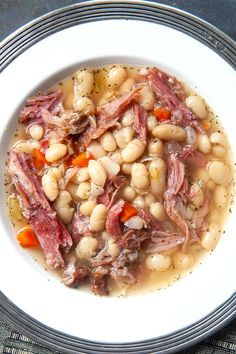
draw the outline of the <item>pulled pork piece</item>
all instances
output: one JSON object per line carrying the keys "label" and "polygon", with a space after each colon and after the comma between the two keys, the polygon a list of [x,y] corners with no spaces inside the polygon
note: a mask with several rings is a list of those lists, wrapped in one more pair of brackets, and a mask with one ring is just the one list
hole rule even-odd
{"label": "pulled pork piece", "polygon": [[81,215],[79,211],[76,211],[73,216],[73,218],[71,226],[71,234],[74,241],[74,242],[78,242],[83,236],[91,236],[92,234],[92,233],[89,228],[89,226],[90,220],[88,216],[85,216]]}
{"label": "pulled pork piece", "polygon": [[180,196],[179,195],[186,193],[186,186],[184,186],[185,178],[185,165],[178,158],[175,154],[171,154],[168,159],[168,174],[167,189],[164,195],[165,200],[164,205],[167,214],[172,222],[183,232],[185,236],[185,240],[184,244],[186,245],[189,240],[189,234],[193,240],[198,239],[197,235],[180,214],[177,207]]}
{"label": "pulled pork piece", "polygon": [[89,272],[86,266],[78,266],[74,271],[74,272],[64,278],[63,279],[63,283],[68,286],[76,288],[77,287],[87,279],[89,275]]}
{"label": "pulled pork piece", "polygon": [[120,220],[119,220],[123,207],[125,203],[124,200],[121,199],[115,203],[109,210],[107,214],[106,225],[106,229],[108,233],[112,235],[115,239],[116,239],[123,235],[122,234],[120,223]]}
{"label": "pulled pork piece", "polygon": [[32,97],[27,99],[26,102],[25,106],[21,112],[20,113],[19,119],[21,123],[23,123],[29,121],[34,121],[41,122],[42,120],[42,113],[41,108],[44,108],[53,114],[58,113],[58,106],[61,101],[62,96],[62,92],[61,90],[57,90],[55,91],[47,94],[47,93]]}
{"label": "pulled pork piece", "polygon": [[13,184],[21,197],[25,216],[29,221],[39,241],[45,256],[47,264],[52,268],[64,268],[64,261],[62,251],[68,252],[73,243],[70,235],[65,227],[58,218],[56,213],[52,208],[45,196],[33,165],[32,159],[23,153],[19,153],[13,149],[10,151],[9,160],[9,171],[12,177]]}
{"label": "pulled pork piece", "polygon": [[[172,114],[171,118],[173,122],[184,127],[190,126],[194,128],[199,132],[204,133],[204,129],[202,128],[198,119],[194,113],[188,108],[184,102],[182,94],[178,95],[179,90],[181,86],[175,78],[170,76],[154,67],[152,67],[149,72],[148,80],[150,86],[158,96],[159,100],[163,105],[168,107]],[[178,86],[175,84],[178,83]],[[182,96],[182,99],[179,97]]]}
{"label": "pulled pork piece", "polygon": [[120,192],[121,188],[125,185],[127,181],[126,181],[125,177],[121,176],[111,176],[107,182],[105,186],[104,191],[102,194],[97,197],[97,201],[99,204],[101,203],[107,206],[109,210],[114,203],[118,193]]}
{"label": "pulled pork piece", "polygon": [[107,285],[108,279],[108,275],[103,272],[100,272],[100,271],[102,267],[98,267],[96,270],[91,273],[90,279],[92,291],[96,294],[100,295],[101,296],[105,296],[109,295],[108,284]]}
{"label": "pulled pork piece", "polygon": [[181,235],[176,235],[174,236],[156,237],[152,237],[151,240],[152,242],[148,244],[147,248],[146,248],[145,252],[150,253],[161,252],[169,250],[178,246],[184,243],[185,239],[185,236]]}
{"label": "pulled pork piece", "polygon": [[121,281],[128,283],[132,283],[131,284],[136,282],[136,280],[134,276],[131,272],[129,268],[133,266],[137,260],[138,258],[138,253],[139,252],[126,249],[124,249],[117,258],[112,264],[112,265],[109,272],[112,278],[116,280]]}
{"label": "pulled pork piece", "polygon": [[146,145],[147,137],[147,122],[148,116],[147,112],[143,107],[139,105],[135,105],[133,109],[134,113],[134,128],[137,133],[139,136],[141,141],[143,141]]}
{"label": "pulled pork piece", "polygon": [[98,138],[107,130],[116,124],[121,115],[128,107],[132,101],[137,98],[141,87],[137,86],[131,91],[127,93],[118,98],[116,98],[110,102],[104,105],[97,108],[97,114],[96,127],[90,126],[84,133],[79,136],[78,140],[80,144],[86,146],[94,139]]}
{"label": "pulled pork piece", "polygon": [[187,163],[190,167],[195,168],[202,168],[206,167],[207,162],[207,158],[206,155],[198,151],[194,150],[194,148],[189,145],[185,145],[187,146],[184,146],[180,154],[179,153],[179,158],[183,161]]}
{"label": "pulled pork piece", "polygon": [[54,115],[49,111],[46,109],[42,107],[41,110],[42,120],[46,127],[50,130],[57,131],[61,131],[61,135],[76,135],[81,133],[87,128],[90,123],[90,121],[89,117],[85,115],[81,115],[77,112],[70,111],[66,111],[60,116]]}

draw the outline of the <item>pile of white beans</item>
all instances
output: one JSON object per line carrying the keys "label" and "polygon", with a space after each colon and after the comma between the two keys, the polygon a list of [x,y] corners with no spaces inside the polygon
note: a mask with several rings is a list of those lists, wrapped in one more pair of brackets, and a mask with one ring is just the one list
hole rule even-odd
{"label": "pile of white beans", "polygon": [[[53,205],[63,223],[69,226],[76,210],[89,219],[89,228],[95,235],[82,238],[76,247],[76,256],[82,260],[89,260],[97,254],[100,237],[106,243],[107,251],[110,256],[114,258],[118,256],[121,250],[112,237],[106,231],[106,219],[108,210],[105,205],[97,203],[97,197],[103,193],[105,185],[110,176],[124,175],[128,182],[120,192],[120,197],[137,208],[147,208],[156,220],[163,222],[168,219],[164,207],[163,195],[166,189],[167,167],[164,157],[164,145],[166,141],[176,141],[180,143],[189,143],[199,151],[207,156],[208,162],[206,168],[189,171],[191,184],[190,194],[193,196],[187,210],[190,219],[193,212],[203,205],[206,189],[212,198],[211,210],[207,218],[208,226],[206,231],[202,232],[200,244],[198,251],[202,249],[211,250],[216,246],[222,231],[224,216],[228,208],[229,198],[232,182],[232,172],[229,149],[224,133],[214,121],[203,99],[195,94],[189,95],[186,99],[185,103],[199,118],[203,123],[210,125],[204,134],[200,134],[195,131],[164,123],[160,125],[152,112],[157,100],[154,93],[147,83],[143,82],[140,95],[136,101],[148,111],[147,129],[148,133],[148,140],[146,146],[138,137],[133,126],[133,116],[132,109],[125,112],[120,119],[120,124],[114,128],[107,131],[98,139],[91,142],[86,150],[93,155],[94,159],[89,161],[88,166],[79,168],[66,185],[65,178],[68,168],[63,162],[63,158],[72,151],[66,142],[51,140],[45,154],[45,158],[48,163],[39,173],[45,195]],[[93,115],[97,106],[107,103],[114,98],[130,91],[135,83],[140,83],[148,69],[142,68],[127,68],[121,65],[115,65],[102,68],[91,68],[80,70],[71,78],[65,79],[65,85],[61,84],[60,88],[65,90],[65,108],[88,115]],[[189,246],[185,252],[177,248],[169,252],[156,253],[145,256],[144,266],[151,271],[161,272],[173,269],[183,270],[190,269],[196,261],[196,248]],[[30,155],[35,148],[40,150],[40,142],[44,135],[44,128],[37,124],[30,127],[24,140],[17,141],[13,144],[17,150]],[[144,221],[137,215],[126,221],[125,226],[137,230],[142,229],[145,225]]]}

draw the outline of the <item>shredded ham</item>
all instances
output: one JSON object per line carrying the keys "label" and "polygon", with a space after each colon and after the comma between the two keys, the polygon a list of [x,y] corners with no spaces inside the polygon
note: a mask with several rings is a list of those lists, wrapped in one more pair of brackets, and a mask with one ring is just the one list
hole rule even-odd
{"label": "shredded ham", "polygon": [[33,165],[32,160],[23,153],[19,153],[11,149],[9,157],[9,171],[12,177],[12,180],[16,188],[22,199],[22,202],[25,213],[39,241],[45,256],[47,264],[52,268],[63,268],[65,264],[64,261],[62,251],[68,252],[73,243],[70,235],[65,227],[58,218],[56,213],[52,208],[45,196]]}
{"label": "shredded ham", "polygon": [[[184,244],[187,245],[189,239],[190,234],[195,241],[196,238],[196,234],[180,214],[177,207],[178,195],[185,192],[183,190],[184,182],[187,183],[185,177],[185,165],[178,158],[175,154],[171,154],[168,159],[168,172],[167,189],[164,195],[165,200],[164,205],[167,214],[174,224],[178,226],[185,236],[185,240]],[[184,188],[186,191],[186,186]]]}
{"label": "shredded ham", "polygon": [[150,86],[158,96],[159,101],[163,104],[168,107],[172,114],[173,123],[185,127],[190,126],[194,128],[201,133],[204,133],[204,130],[200,124],[198,119],[189,108],[188,108],[178,94],[178,92],[181,86],[179,82],[177,87],[176,83],[178,82],[175,78],[170,76],[156,68],[152,67],[149,72],[148,80]]}
{"label": "shredded ham", "polygon": [[25,107],[23,109],[20,113],[19,119],[21,123],[23,123],[29,121],[34,121],[41,122],[42,120],[42,112],[41,108],[45,108],[47,110],[52,113],[58,113],[57,109],[62,97],[62,92],[61,90],[57,90],[53,92],[48,94],[43,94],[29,98],[26,101]]}
{"label": "shredded ham", "polygon": [[111,176],[107,182],[105,186],[104,191],[102,194],[97,197],[97,201],[100,205],[102,203],[108,207],[108,209],[111,208],[115,201],[120,191],[126,183],[127,182],[124,176]]}
{"label": "shredded ham", "polygon": [[131,91],[125,94],[118,98],[116,98],[110,102],[104,105],[97,108],[97,114],[96,127],[90,126],[84,133],[80,135],[78,139],[79,143],[83,145],[83,146],[87,146],[91,141],[98,138],[107,130],[116,124],[119,119],[121,115],[128,107],[133,100],[138,97],[139,92],[142,87],[138,86]]}
{"label": "shredded ham", "polygon": [[169,250],[174,248],[184,243],[185,239],[185,236],[181,235],[173,235],[175,236],[156,237],[152,237],[151,240],[152,242],[149,243],[148,246],[145,251],[146,253],[150,253],[161,252]]}
{"label": "shredded ham", "polygon": [[106,222],[106,229],[108,233],[112,235],[115,239],[119,238],[122,234],[120,223],[120,220],[119,220],[123,207],[125,203],[124,200],[120,199],[108,210]]}
{"label": "shredded ham", "polygon": [[141,141],[143,141],[146,145],[147,137],[147,120],[148,116],[147,112],[143,107],[139,105],[135,105],[133,108],[134,114],[134,128],[137,133],[139,136]]}
{"label": "shredded ham", "polygon": [[92,230],[91,232],[89,228],[89,224],[90,220],[89,217],[81,215],[79,211],[76,211],[74,214],[73,219],[71,225],[71,234],[74,241],[75,242],[77,243],[83,236],[91,236],[92,234]]}

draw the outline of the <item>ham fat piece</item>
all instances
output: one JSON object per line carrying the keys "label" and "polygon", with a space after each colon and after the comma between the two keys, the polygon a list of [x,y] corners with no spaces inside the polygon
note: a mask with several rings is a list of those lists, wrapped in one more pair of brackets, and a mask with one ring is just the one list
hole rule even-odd
{"label": "ham fat piece", "polygon": [[29,221],[39,241],[45,256],[47,264],[52,268],[63,268],[65,264],[63,257],[63,252],[68,252],[73,243],[70,235],[65,227],[58,218],[56,213],[52,208],[45,196],[38,178],[36,175],[34,167],[32,163],[32,159],[23,153],[18,153],[14,149],[10,151],[9,160],[9,171],[16,189],[21,197],[25,216]]}

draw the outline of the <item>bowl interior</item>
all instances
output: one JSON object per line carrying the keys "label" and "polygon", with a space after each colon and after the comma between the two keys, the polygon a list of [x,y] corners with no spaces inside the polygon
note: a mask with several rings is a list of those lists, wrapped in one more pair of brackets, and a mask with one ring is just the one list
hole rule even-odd
{"label": "bowl interior", "polygon": [[[0,265],[3,270],[0,275],[2,291],[12,302],[34,318],[53,328],[69,334],[90,340],[109,342],[127,342],[143,340],[164,335],[185,327],[204,317],[231,296],[236,288],[236,281],[233,272],[236,262],[236,241],[235,232],[236,226],[235,209],[232,205],[232,213],[228,219],[225,231],[215,251],[210,255],[189,275],[170,287],[144,295],[141,293],[131,297],[118,297],[101,298],[82,290],[72,290],[63,286],[53,274],[46,272],[38,265],[27,251],[22,250],[16,243],[13,229],[7,216],[5,206],[4,183],[5,161],[8,144],[16,126],[17,114],[25,99],[33,93],[65,77],[79,67],[118,63],[155,65],[184,81],[203,96],[219,118],[228,136],[234,156],[236,148],[233,125],[234,120],[235,90],[236,80],[235,73],[231,66],[210,49],[194,39],[173,29],[150,23],[133,21],[111,20],[90,23],[72,27],[47,37],[30,48],[11,63],[2,73],[0,79],[0,89],[2,97],[2,124],[0,128],[1,170],[1,184],[0,195],[2,202],[0,206],[0,232],[1,236]],[[99,321],[99,326],[94,326],[94,319]],[[145,325],[140,326],[140,319]],[[109,321],[112,316],[112,327]]]}

